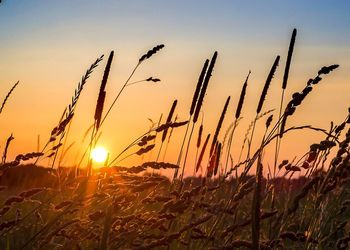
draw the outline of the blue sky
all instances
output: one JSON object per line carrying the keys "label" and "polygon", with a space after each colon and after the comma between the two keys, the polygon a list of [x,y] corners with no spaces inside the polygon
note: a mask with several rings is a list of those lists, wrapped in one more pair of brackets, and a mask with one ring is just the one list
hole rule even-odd
{"label": "blue sky", "polygon": [[[16,1],[4,0],[0,9],[0,23],[3,44],[24,40],[35,41],[36,36],[47,35],[54,39],[70,38],[73,42],[82,39],[90,39],[94,41],[102,39],[107,35],[123,40],[132,39],[146,40],[155,39],[202,39],[206,41],[233,38],[249,43],[270,42],[285,38],[276,35],[294,27],[301,28],[306,33],[312,34],[313,40],[309,43],[330,43],[344,46],[350,43],[350,36],[348,30],[350,19],[348,13],[350,9],[350,1],[191,1],[110,1],[88,1],[84,0],[62,1]],[[42,40],[41,36],[38,40]]]}

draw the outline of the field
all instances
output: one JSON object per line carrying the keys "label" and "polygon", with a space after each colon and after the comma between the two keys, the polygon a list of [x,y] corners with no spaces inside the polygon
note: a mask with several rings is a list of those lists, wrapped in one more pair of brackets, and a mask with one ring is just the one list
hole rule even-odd
{"label": "field", "polygon": [[[7,153],[13,139],[12,135],[7,139],[0,167],[0,249],[218,249],[348,249],[350,238],[349,228],[350,208],[350,148],[350,113],[339,123],[332,123],[330,128],[326,129],[305,125],[289,127],[288,122],[302,106],[304,100],[317,93],[317,85],[327,80],[339,65],[322,66],[306,83],[304,88],[290,97],[285,96],[297,32],[294,30],[291,37],[285,64],[279,107],[265,107],[270,85],[279,66],[280,55],[276,57],[267,76],[257,105],[255,117],[247,128],[243,143],[236,140],[236,129],[240,124],[245,105],[245,96],[249,88],[250,70],[244,81],[236,110],[233,115],[226,112],[232,97],[225,100],[215,131],[206,131],[202,116],[205,112],[202,107],[219,54],[215,52],[210,59],[206,60],[199,75],[188,114],[180,114],[189,119],[179,119],[176,115],[177,99],[173,102],[167,117],[154,123],[146,133],[139,135],[121,152],[112,152],[114,157],[102,158],[105,167],[95,169],[90,155],[94,152],[104,122],[127,87],[142,82],[157,83],[160,79],[152,77],[139,81],[133,81],[133,75],[144,62],[161,53],[164,48],[163,44],[157,45],[139,58],[132,72],[109,107],[105,107],[106,86],[114,56],[113,50],[106,61],[104,55],[97,59],[85,73],[74,92],[71,103],[65,108],[57,126],[53,128],[44,147],[36,152],[18,155],[9,161]],[[93,124],[85,135],[88,147],[82,147],[77,165],[72,166],[62,166],[62,161],[70,147],[67,141],[79,99],[90,76],[102,63],[106,63],[98,95]],[[324,139],[311,145],[308,152],[292,160],[280,159],[279,154],[284,135],[298,130],[304,133],[315,132],[323,134]],[[177,162],[168,162],[165,156],[168,144],[172,141],[179,142]],[[142,156],[143,162],[136,166],[123,166],[123,160],[132,156]],[[18,81],[7,94],[1,106],[0,113],[7,107],[9,99],[15,97]],[[267,147],[272,145],[274,158],[267,165],[264,158]],[[181,138],[173,138],[173,132],[181,127],[187,129]],[[232,156],[232,148],[241,148],[240,156]],[[195,154],[195,164],[187,162],[190,153]],[[40,166],[41,159],[49,159],[49,167]],[[266,131],[260,139],[256,134],[258,128]],[[254,147],[253,141],[261,141],[258,147]],[[223,124],[229,124],[227,130],[223,131]],[[161,175],[165,170],[172,176]]]}

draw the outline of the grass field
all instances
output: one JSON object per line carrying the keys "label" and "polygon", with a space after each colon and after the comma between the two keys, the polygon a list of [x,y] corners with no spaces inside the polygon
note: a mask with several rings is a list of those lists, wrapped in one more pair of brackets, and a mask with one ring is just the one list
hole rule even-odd
{"label": "grass field", "polygon": [[[280,107],[265,107],[270,85],[279,66],[280,56],[276,57],[266,78],[257,107],[255,117],[247,128],[243,143],[237,142],[235,133],[244,112],[246,94],[249,89],[250,70],[243,84],[236,111],[233,115],[226,113],[232,97],[222,100],[223,108],[214,131],[206,131],[202,106],[219,53],[214,53],[211,58],[205,61],[195,86],[192,102],[188,114],[180,114],[188,119],[179,119],[176,115],[177,100],[174,101],[167,116],[154,123],[146,133],[139,135],[121,152],[111,152],[113,157],[102,158],[104,167],[94,168],[94,163],[90,156],[97,144],[103,124],[127,87],[142,82],[159,82],[158,78],[151,77],[135,82],[133,76],[143,62],[162,52],[164,45],[157,45],[139,58],[132,72],[109,107],[105,107],[106,86],[114,56],[113,50],[108,56],[93,117],[94,123],[86,133],[84,139],[89,145],[81,148],[75,165],[68,167],[61,164],[71,145],[67,141],[80,96],[94,69],[104,62],[105,56],[98,58],[84,74],[74,93],[71,103],[65,108],[57,126],[53,128],[44,147],[35,152],[17,155],[14,159],[8,160],[7,153],[13,139],[12,135],[7,139],[0,167],[0,249],[287,249],[348,249],[350,238],[349,230],[350,204],[350,155],[349,151],[350,133],[350,113],[338,124],[332,122],[329,130],[308,125],[289,127],[288,122],[302,106],[304,100],[317,93],[317,85],[324,81],[339,65],[324,66],[307,81],[304,88],[290,97],[285,96],[297,30],[293,30],[289,45],[281,90]],[[312,131],[323,134],[324,139],[311,145],[308,152],[293,159],[279,159],[279,153],[284,135],[293,131],[308,133]],[[168,145],[172,140],[179,143],[177,162],[168,162],[166,155]],[[144,161],[138,166],[123,166],[123,159],[136,156]],[[0,109],[0,114],[16,90],[18,81],[7,94]],[[274,156],[266,165],[264,158],[268,145]],[[181,137],[176,139],[172,132],[180,127],[187,130]],[[232,156],[232,148],[241,148],[240,156]],[[190,153],[195,155],[195,164],[187,161]],[[256,134],[258,128],[266,131],[260,139]],[[48,160],[49,166],[42,167],[42,160]],[[227,130],[223,131],[223,124],[229,124]],[[171,177],[162,174],[165,170]],[[255,147],[256,141],[262,141]]]}

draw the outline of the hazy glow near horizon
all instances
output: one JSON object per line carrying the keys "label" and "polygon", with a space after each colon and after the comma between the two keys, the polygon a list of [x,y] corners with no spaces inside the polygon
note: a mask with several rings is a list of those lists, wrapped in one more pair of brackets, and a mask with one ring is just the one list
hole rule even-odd
{"label": "hazy glow near horizon", "polygon": [[[243,118],[239,125],[232,155],[237,159],[246,129],[255,115],[256,105],[266,77],[276,55],[281,55],[280,64],[266,99],[265,110],[278,109],[283,72],[292,28],[297,28],[298,32],[286,96],[288,102],[293,92],[300,91],[310,77],[314,77],[321,66],[340,63],[340,68],[322,81],[288,122],[288,126],[307,124],[312,124],[317,127],[328,128],[331,120],[339,124],[345,117],[349,106],[350,50],[349,14],[350,2],[346,1],[267,1],[154,1],[85,1],[81,0],[71,1],[16,1],[4,0],[0,5],[0,94],[4,97],[13,84],[20,79],[20,83],[0,116],[0,151],[12,132],[15,138],[8,154],[10,159],[20,153],[36,151],[38,134],[43,145],[56,125],[64,109],[68,104],[81,77],[92,62],[102,54],[108,55],[110,50],[116,50],[107,86],[106,107],[111,103],[140,56],[155,45],[164,43],[166,47],[141,66],[132,80],[137,81],[153,76],[161,79],[161,83],[133,85],[126,89],[103,127],[99,142],[111,151],[112,158],[126,147],[130,142],[149,128],[148,118],[157,121],[161,113],[166,116],[174,99],[178,99],[177,113],[181,121],[186,119],[197,79],[203,63],[216,49],[219,53],[218,59],[203,107],[205,134],[213,132],[228,94],[232,97],[228,112],[220,137],[222,139],[227,128],[232,121],[243,82],[248,71],[252,71],[243,112]],[[75,142],[62,164],[73,164],[81,153],[81,142],[85,132],[93,122],[93,115],[105,62],[104,60],[89,80],[79,101],[67,144]],[[324,137],[314,132],[304,132],[285,136],[280,157],[291,159],[304,153],[310,143],[317,142]],[[166,157],[167,161],[176,162],[178,151],[178,142],[185,132],[182,128],[173,132],[176,138],[169,146]],[[141,163],[140,157],[131,157],[121,164],[129,165]],[[263,120],[257,130],[257,138],[262,137],[264,124]],[[153,152],[149,160],[155,158],[157,153]],[[266,151],[266,158],[271,157]]]}

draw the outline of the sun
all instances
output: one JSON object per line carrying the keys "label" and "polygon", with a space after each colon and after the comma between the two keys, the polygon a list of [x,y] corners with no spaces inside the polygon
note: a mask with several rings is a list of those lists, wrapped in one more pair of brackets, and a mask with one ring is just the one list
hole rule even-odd
{"label": "sun", "polygon": [[102,163],[105,162],[108,156],[108,152],[105,148],[101,147],[96,147],[92,150],[91,154],[91,158],[94,159],[92,160],[98,163]]}

